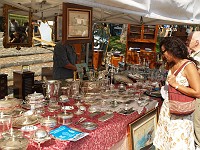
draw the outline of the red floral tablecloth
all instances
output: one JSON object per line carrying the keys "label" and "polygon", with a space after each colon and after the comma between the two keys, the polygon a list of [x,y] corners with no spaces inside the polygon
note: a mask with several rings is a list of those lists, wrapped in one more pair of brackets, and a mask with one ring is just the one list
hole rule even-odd
{"label": "red floral tablecloth", "polygon": [[[134,121],[146,113],[145,107],[139,115],[137,111],[129,115],[123,115],[116,113],[114,113],[114,117],[104,122],[97,121],[99,120],[97,119],[105,114],[102,113],[98,115],[93,118],[89,117],[89,112],[85,112],[84,114],[78,116],[74,116],[73,121],[73,123],[69,125],[70,127],[79,129],[79,130],[90,133],[89,134],[89,135],[78,141],[74,142],[65,141],[61,141],[54,139],[52,139],[41,144],[41,149],[44,150],[107,150],[109,149],[118,142],[125,136],[127,132],[127,128],[129,124],[130,123]],[[97,129],[91,131],[85,129],[80,126],[82,125],[75,125],[74,122],[78,121],[80,117],[84,117],[88,118],[84,121],[90,121],[96,123],[98,125]],[[27,150],[33,150],[37,149],[38,144],[30,140],[30,143]],[[56,113],[60,113],[58,112],[53,112],[55,113],[49,112],[48,111],[43,115],[46,116],[52,116]],[[77,110],[72,110],[75,111]]]}

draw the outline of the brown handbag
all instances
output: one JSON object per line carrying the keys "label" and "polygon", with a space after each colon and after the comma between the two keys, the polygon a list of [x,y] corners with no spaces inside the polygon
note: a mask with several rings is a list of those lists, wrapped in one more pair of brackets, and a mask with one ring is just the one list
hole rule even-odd
{"label": "brown handbag", "polygon": [[[169,84],[168,90],[169,104],[170,112],[171,114],[180,115],[188,115],[194,112],[195,108],[195,100],[196,98],[188,96],[180,92],[170,85]],[[189,61],[186,61],[174,74],[176,77],[177,75],[181,70]]]}

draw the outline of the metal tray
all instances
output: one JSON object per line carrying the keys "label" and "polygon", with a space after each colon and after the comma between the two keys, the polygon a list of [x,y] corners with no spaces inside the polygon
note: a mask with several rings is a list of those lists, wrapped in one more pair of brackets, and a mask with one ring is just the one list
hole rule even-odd
{"label": "metal tray", "polygon": [[14,109],[12,112],[8,113],[4,113],[7,115],[10,115],[15,118],[23,115],[23,114],[26,110],[19,108]]}
{"label": "metal tray", "polygon": [[97,124],[92,122],[85,122],[81,123],[82,127],[88,130],[93,130],[97,128]]}
{"label": "metal tray", "polygon": [[11,136],[13,137],[5,138],[0,139],[0,148],[6,150],[23,150],[27,149],[28,145],[29,142],[27,138],[23,137]]}
{"label": "metal tray", "polygon": [[38,123],[38,117],[33,115],[29,115],[31,116],[22,116],[14,119],[13,123],[13,127],[20,128],[24,126],[30,125],[34,125]]}
{"label": "metal tray", "polygon": [[118,112],[119,114],[128,115],[133,113],[134,112],[136,111],[132,108],[129,109],[125,110],[127,109],[123,109]]}
{"label": "metal tray", "polygon": [[149,96],[158,98],[162,98],[160,91],[146,91],[143,93]]}

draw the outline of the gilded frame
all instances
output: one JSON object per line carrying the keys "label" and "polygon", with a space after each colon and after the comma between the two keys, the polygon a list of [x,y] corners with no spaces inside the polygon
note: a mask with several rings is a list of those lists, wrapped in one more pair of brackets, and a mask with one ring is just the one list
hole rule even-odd
{"label": "gilded frame", "polygon": [[146,114],[142,117],[135,121],[129,124],[129,140],[130,150],[144,150],[148,149],[155,150],[157,149],[153,146],[153,141],[155,134],[156,127],[158,119],[158,108],[156,108]]}
{"label": "gilded frame", "polygon": [[32,38],[33,34],[32,29],[33,29],[32,22],[32,13],[31,11],[27,12],[28,16],[29,25],[28,25],[29,27],[28,36],[29,34],[28,38],[28,42],[26,43],[10,43],[9,40],[9,30],[8,32],[9,28],[8,26],[9,18],[9,10],[15,10],[24,11],[22,10],[21,10],[12,6],[4,4],[3,8],[4,24],[4,32],[5,36],[4,34],[3,44],[5,48],[14,47],[16,47],[20,49],[20,47],[32,47]]}

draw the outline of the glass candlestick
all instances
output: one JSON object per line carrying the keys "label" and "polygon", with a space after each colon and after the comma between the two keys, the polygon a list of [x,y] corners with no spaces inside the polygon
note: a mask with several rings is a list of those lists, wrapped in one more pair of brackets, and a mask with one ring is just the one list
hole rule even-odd
{"label": "glass candlestick", "polygon": [[111,76],[110,77],[111,82],[110,80],[110,90],[112,91],[114,88],[114,86],[112,82],[114,77],[114,71],[113,64],[110,72]]}

